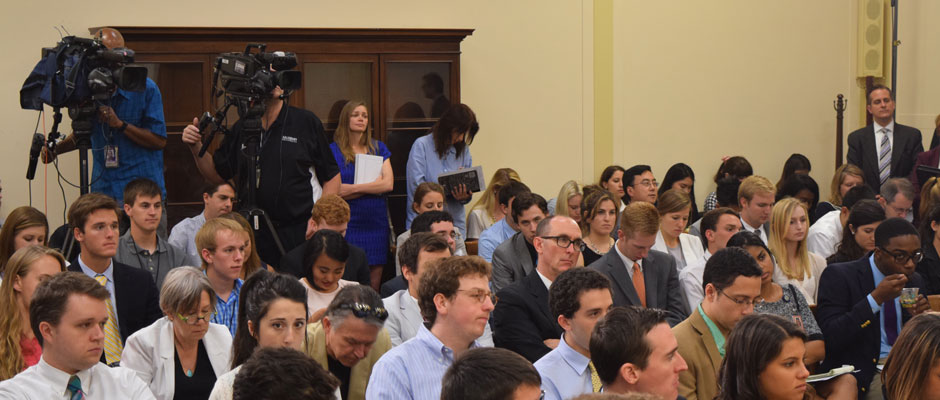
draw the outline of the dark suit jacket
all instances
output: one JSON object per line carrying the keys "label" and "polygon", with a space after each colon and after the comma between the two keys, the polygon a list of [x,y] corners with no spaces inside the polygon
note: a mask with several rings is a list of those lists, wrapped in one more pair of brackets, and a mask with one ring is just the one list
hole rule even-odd
{"label": "dark suit jacket", "polygon": [[393,295],[400,290],[408,289],[408,284],[403,275],[399,275],[394,278],[383,283],[380,288],[380,294],[382,298],[386,298]]}
{"label": "dark suit jacket", "polygon": [[[877,147],[873,125],[869,125],[851,133],[848,137],[848,151],[846,156],[848,163],[854,164],[863,170],[865,181],[877,194],[880,190],[880,184]],[[911,174],[916,156],[924,150],[920,131],[915,128],[899,124],[895,122],[893,135],[894,142],[892,146],[890,177],[907,177]]]}
{"label": "dark suit jacket", "polygon": [[492,265],[493,269],[492,278],[493,290],[498,291],[513,283],[521,280],[532,272],[535,267],[529,252],[525,238],[521,232],[517,232],[507,240],[500,244],[494,251],[492,259]]}
{"label": "dark suit jacket", "polygon": [[[860,372],[855,374],[859,388],[859,398],[864,398],[872,380],[880,353],[881,334],[879,316],[874,314],[867,299],[868,294],[875,289],[874,279],[869,260],[870,254],[858,260],[829,265],[820,276],[817,304],[817,320],[825,337],[826,357],[820,370],[825,371],[846,364],[854,365]],[[925,285],[923,278],[916,271],[910,278],[906,287],[917,287],[923,289]],[[902,307],[902,321],[908,321],[910,314]]]}
{"label": "dark suit jacket", "polygon": [[[131,335],[139,330],[152,324],[163,315],[159,306],[159,294],[151,274],[144,270],[136,268],[113,261],[114,294],[120,334],[123,343]],[[68,267],[69,271],[82,273],[81,267],[75,262]]]}
{"label": "dark suit jacket", "polygon": [[[370,270],[366,255],[362,249],[351,244],[349,246],[349,256],[346,262],[346,267],[343,274],[342,279],[350,281],[355,281],[367,286],[369,286],[371,282]],[[293,275],[299,279],[305,276],[303,261],[305,247],[308,242],[304,243],[291,250],[281,257],[280,264],[275,270],[280,273]]]}
{"label": "dark suit jacket", "polygon": [[499,300],[492,315],[493,345],[515,351],[533,363],[550,351],[543,341],[547,339],[559,339],[563,331],[549,309],[548,290],[537,273],[532,273],[520,281],[512,284],[498,292]]}
{"label": "dark suit jacket", "polygon": [[[921,189],[924,182],[920,182],[916,173],[917,166],[924,165],[931,167],[936,168],[940,162],[940,147],[936,147],[931,150],[917,154],[915,162],[911,172],[909,178],[913,185],[915,190],[915,203],[919,203]],[[918,209],[917,204],[914,205],[915,212]]]}
{"label": "dark suit jacket", "polygon": [[[683,300],[678,281],[678,274],[675,260],[671,255],[654,250],[650,250],[646,258],[642,260],[643,275],[645,283],[647,307],[665,310],[668,314],[667,319],[670,326],[675,326],[686,318],[689,313]],[[614,306],[642,305],[634,287],[633,282],[620,256],[616,250],[612,249],[602,257],[588,266],[605,274],[612,281],[613,301]]]}

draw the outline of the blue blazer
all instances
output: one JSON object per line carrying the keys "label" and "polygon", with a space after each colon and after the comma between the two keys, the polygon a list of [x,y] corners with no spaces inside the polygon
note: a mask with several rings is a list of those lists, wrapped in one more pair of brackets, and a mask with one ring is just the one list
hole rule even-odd
{"label": "blue blazer", "polygon": [[[860,398],[864,398],[876,371],[876,367],[880,354],[881,337],[879,316],[873,313],[866,296],[875,289],[874,279],[869,261],[870,253],[864,257],[854,261],[829,265],[820,277],[816,315],[825,339],[826,357],[822,364],[821,372],[849,363],[861,371],[855,374],[858,384]],[[924,279],[916,272],[909,277],[907,287],[917,287],[922,289],[926,286]],[[902,307],[902,323],[907,321],[912,316]]]}

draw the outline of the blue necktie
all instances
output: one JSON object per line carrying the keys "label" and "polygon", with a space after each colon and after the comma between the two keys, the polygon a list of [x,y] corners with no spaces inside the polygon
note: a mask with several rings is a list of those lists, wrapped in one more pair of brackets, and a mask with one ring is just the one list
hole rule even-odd
{"label": "blue necktie", "polygon": [[67,389],[70,394],[70,400],[82,400],[85,398],[83,392],[81,388],[81,382],[78,376],[72,375],[68,382]]}
{"label": "blue necktie", "polygon": [[894,344],[898,335],[897,325],[898,317],[895,305],[895,300],[893,299],[890,301],[884,303],[884,322],[887,342],[890,346]]}

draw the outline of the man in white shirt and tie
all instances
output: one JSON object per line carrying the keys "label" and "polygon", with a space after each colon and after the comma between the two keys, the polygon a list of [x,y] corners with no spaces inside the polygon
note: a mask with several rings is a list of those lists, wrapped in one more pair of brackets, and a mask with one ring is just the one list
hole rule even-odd
{"label": "man in white shirt and tie", "polygon": [[882,85],[875,85],[868,94],[867,111],[872,114],[873,120],[872,124],[851,133],[848,137],[848,151],[846,157],[848,162],[858,166],[863,170],[865,182],[876,192],[880,192],[880,187],[891,177],[906,177],[911,174],[917,155],[923,151],[921,132],[915,128],[895,123],[894,114],[896,106],[892,90]]}
{"label": "man in white shirt and tie", "polygon": [[746,178],[742,181],[738,191],[738,200],[740,207],[740,213],[742,225],[742,229],[757,234],[763,240],[765,244],[768,243],[769,231],[768,223],[770,219],[776,192],[776,187],[766,178],[761,176],[753,175]]}
{"label": "man in white shirt and tie", "polygon": [[30,305],[30,325],[44,351],[38,363],[10,379],[0,383],[0,399],[65,399],[76,400],[89,398],[154,399],[153,395],[146,384],[138,378],[133,371],[119,367],[111,368],[99,362],[104,348],[105,336],[104,327],[108,319],[107,301],[111,294],[94,279],[77,272],[65,272],[47,279],[37,287]]}
{"label": "man in white shirt and tie", "polygon": [[691,263],[679,273],[679,280],[684,299],[689,306],[689,310],[695,310],[704,298],[703,277],[705,265],[712,254],[725,248],[729,239],[741,230],[741,221],[739,216],[732,208],[720,207],[707,212],[703,217],[701,226],[704,231],[704,237],[706,244],[706,250],[703,257]]}

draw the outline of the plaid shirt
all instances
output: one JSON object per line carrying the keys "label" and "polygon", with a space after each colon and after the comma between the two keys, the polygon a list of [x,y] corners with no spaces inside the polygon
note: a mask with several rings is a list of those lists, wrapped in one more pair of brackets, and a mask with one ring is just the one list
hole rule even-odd
{"label": "plaid shirt", "polygon": [[[153,180],[161,188],[163,199],[167,198],[165,189],[163,169],[163,151],[143,148],[122,133],[101,123],[95,117],[92,132],[93,171],[91,177],[92,191],[109,195],[121,203],[123,199],[123,190],[127,183],[136,178],[144,177]],[[131,125],[148,130],[161,137],[167,138],[161,93],[155,83],[148,77],[145,92],[131,92],[117,89],[109,102],[119,119]],[[118,168],[105,168],[104,148],[109,145],[118,146]]]}
{"label": "plaid shirt", "polygon": [[233,338],[236,332],[237,325],[238,305],[240,292],[243,282],[241,279],[236,279],[234,287],[227,300],[217,296],[216,313],[213,317],[210,322],[227,326]]}

